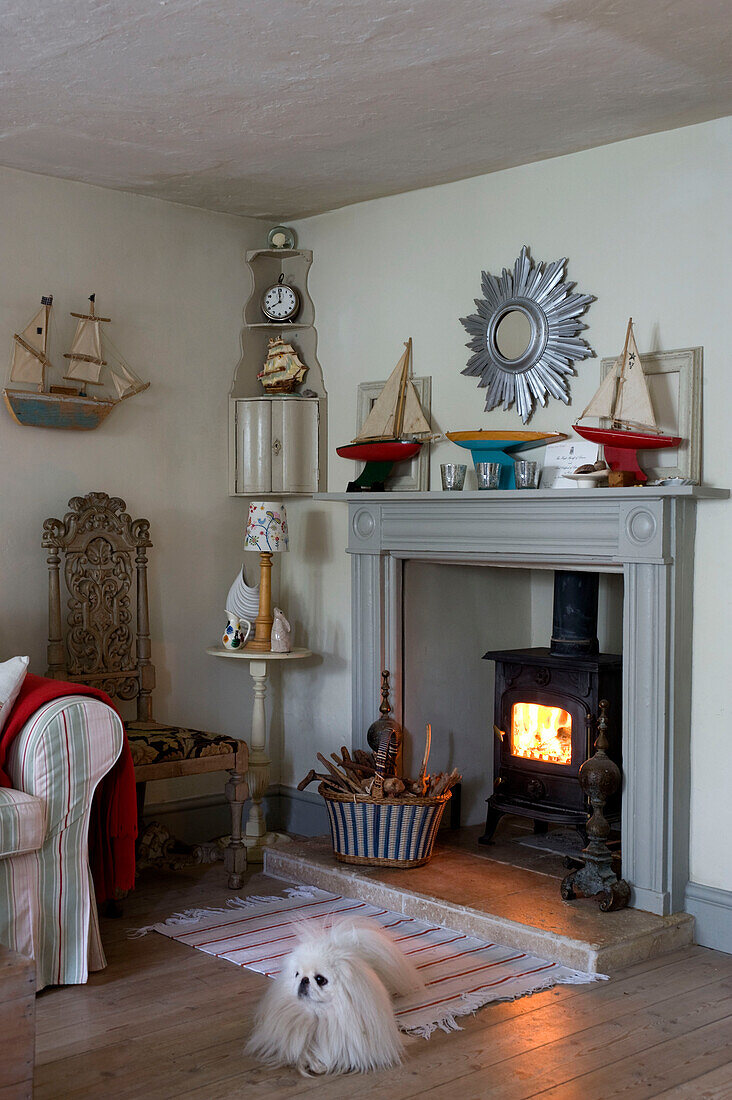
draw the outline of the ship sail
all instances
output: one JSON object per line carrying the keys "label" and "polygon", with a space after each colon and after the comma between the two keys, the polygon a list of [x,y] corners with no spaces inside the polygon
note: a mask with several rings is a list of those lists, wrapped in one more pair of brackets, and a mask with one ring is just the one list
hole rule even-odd
{"label": "ship sail", "polygon": [[101,356],[101,339],[99,329],[99,322],[82,319],[78,323],[71,350],[66,356],[70,361],[64,378],[71,380],[94,384],[100,384],[100,378],[101,370],[105,363]]}
{"label": "ship sail", "polygon": [[14,334],[14,344],[10,375],[10,381],[14,383],[29,383],[42,389],[44,380],[44,368],[49,364],[46,356],[50,310],[53,296],[43,296],[41,307],[20,334]]}
{"label": "ship sail", "polygon": [[407,384],[405,399],[404,419],[402,429],[403,435],[415,436],[423,434],[431,434],[432,430],[424,415],[416,390],[411,379]]}
{"label": "ship sail", "polygon": [[590,416],[612,420],[613,424],[633,428],[658,430],[641,360],[634,337],[631,318],[628,324],[625,345],[622,356],[617,360],[578,419]]}
{"label": "ship sail", "polygon": [[625,352],[624,361],[621,367],[618,388],[618,395],[613,417],[618,423],[642,427],[649,427],[655,430],[657,425],[640,357],[635,341],[631,323]]}
{"label": "ship sail", "polygon": [[402,393],[407,381],[411,348],[411,338],[403,354],[387,380],[379,396],[374,403],[368,416],[355,438],[353,442],[394,438],[398,436],[397,416]]}
{"label": "ship sail", "polygon": [[403,436],[431,435],[432,430],[423,413],[416,390],[409,376],[412,352],[412,342],[410,338],[403,353],[371,409],[365,422],[352,442],[356,443],[377,440],[397,439]]}
{"label": "ship sail", "polygon": [[595,416],[599,418],[612,418],[614,414],[614,409],[616,398],[617,380],[620,369],[620,363],[617,359],[593,397],[582,413],[580,419],[589,416]]}
{"label": "ship sail", "polygon": [[120,362],[118,362],[115,369],[110,371],[111,379],[116,390],[120,400],[133,395],[148,387],[131,371],[131,370]]}
{"label": "ship sail", "polygon": [[71,316],[78,318],[77,328],[70,351],[64,356],[71,361],[64,377],[68,380],[77,381],[87,384],[101,385],[100,378],[101,370],[106,363],[102,356],[100,323],[109,319],[95,316],[95,294],[89,297],[90,307],[90,314],[80,314],[72,312]]}

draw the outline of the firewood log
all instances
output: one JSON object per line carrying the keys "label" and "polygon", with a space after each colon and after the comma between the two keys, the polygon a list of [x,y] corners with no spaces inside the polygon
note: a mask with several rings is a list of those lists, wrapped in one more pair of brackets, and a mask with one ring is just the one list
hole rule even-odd
{"label": "firewood log", "polygon": [[348,793],[356,792],[361,793],[360,785],[357,784],[342,772],[321,753],[317,753],[317,758],[327,769],[340,786]]}

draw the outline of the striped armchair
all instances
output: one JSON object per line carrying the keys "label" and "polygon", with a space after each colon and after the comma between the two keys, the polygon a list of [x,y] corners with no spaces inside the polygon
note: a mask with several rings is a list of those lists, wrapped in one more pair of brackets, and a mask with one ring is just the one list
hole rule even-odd
{"label": "striped armchair", "polygon": [[88,858],[88,834],[92,799],[96,786],[113,765],[123,746],[123,728],[119,717],[109,706],[95,699],[74,695],[58,699],[39,709],[16,736],[9,750],[7,768],[14,788],[0,788],[0,943],[35,959],[37,990],[49,985],[84,984],[90,970],[102,969],[106,964],[102,948]]}

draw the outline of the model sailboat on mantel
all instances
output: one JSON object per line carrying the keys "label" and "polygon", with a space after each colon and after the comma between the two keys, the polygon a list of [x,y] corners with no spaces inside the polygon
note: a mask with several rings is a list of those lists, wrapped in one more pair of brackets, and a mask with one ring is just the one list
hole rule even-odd
{"label": "model sailboat on mantel", "polygon": [[366,461],[366,466],[357,479],[348,484],[347,491],[382,490],[395,462],[408,460],[418,453],[423,443],[435,436],[423,412],[412,378],[412,341],[409,337],[402,356],[389,377],[363,425],[351,443],[337,448],[336,452],[340,457]]}
{"label": "model sailboat on mantel", "polygon": [[575,422],[574,428],[584,439],[604,446],[605,458],[611,470],[625,472],[639,482],[644,482],[648,479],[638,463],[637,450],[669,448],[680,446],[681,438],[663,433],[658,428],[641,360],[634,337],[631,317],[628,323],[623,354],[614,364],[579,419],[592,416],[611,421],[610,427],[589,427]]}
{"label": "model sailboat on mantel", "polygon": [[[73,386],[51,385],[48,372],[53,368],[47,354],[49,325],[53,299],[50,294],[41,299],[41,307],[21,333],[14,333],[13,356],[8,384],[3,392],[7,406],[18,423],[27,426],[88,430],[96,428],[120,402],[147,389],[150,384],[141,380],[118,353],[103,352],[101,328],[110,318],[96,316],[94,294],[89,297],[89,313],[70,313],[78,322],[70,351],[64,356],[69,362],[63,378]],[[114,392],[97,396],[86,393],[88,386],[103,387],[102,370],[109,366],[109,378]],[[103,354],[115,361],[110,365]]]}

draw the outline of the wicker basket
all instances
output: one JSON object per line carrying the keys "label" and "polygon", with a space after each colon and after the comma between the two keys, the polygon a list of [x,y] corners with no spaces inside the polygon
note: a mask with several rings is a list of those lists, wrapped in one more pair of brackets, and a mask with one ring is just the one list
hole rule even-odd
{"label": "wicker basket", "polygon": [[380,745],[376,760],[376,774],[371,795],[333,793],[321,784],[319,791],[327,806],[334,854],[338,860],[346,863],[399,868],[421,867],[431,859],[433,846],[445,805],[451,796],[451,791],[432,797],[402,799],[383,797],[383,781],[395,751],[395,739],[393,733],[385,736]]}

